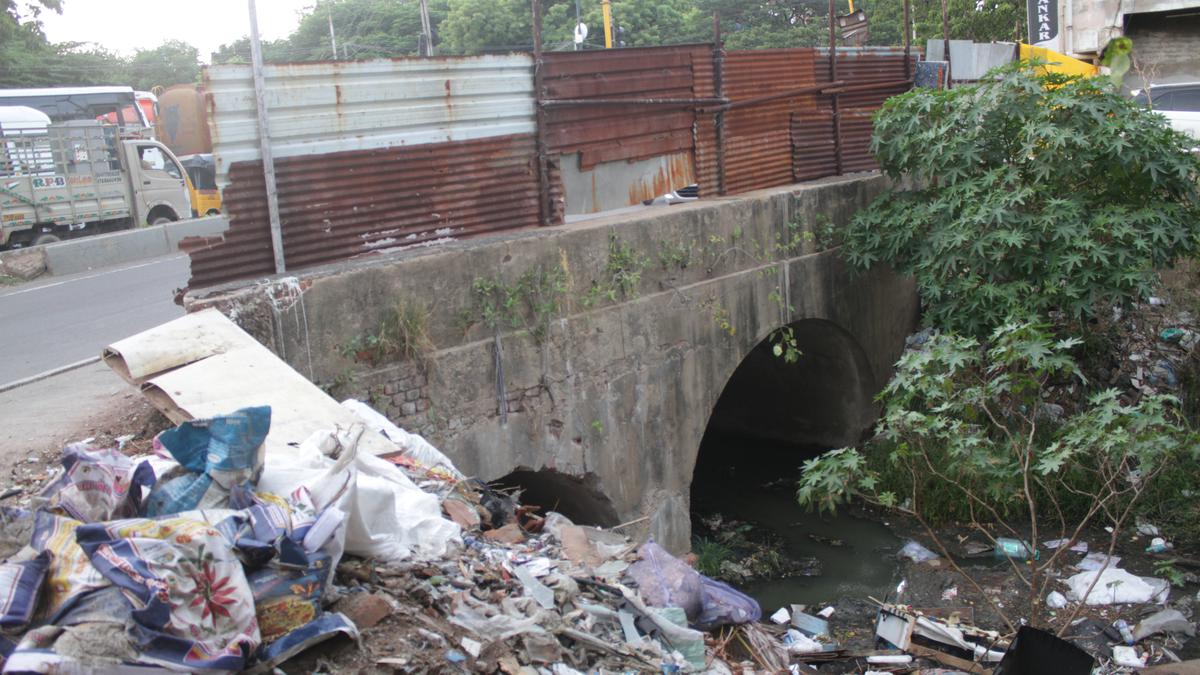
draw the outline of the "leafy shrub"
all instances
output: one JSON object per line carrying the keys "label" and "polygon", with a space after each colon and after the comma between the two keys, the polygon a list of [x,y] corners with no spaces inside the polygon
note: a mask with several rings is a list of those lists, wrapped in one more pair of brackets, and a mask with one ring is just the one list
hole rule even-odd
{"label": "leafy shrub", "polygon": [[1102,78],[1081,79],[1038,74],[1028,64],[995,70],[993,80],[947,91],[919,89],[888,100],[876,116],[872,148],[885,173],[894,178],[910,177],[919,188],[886,193],[857,215],[846,232],[843,253],[851,264],[864,269],[883,262],[916,279],[932,326],[982,337],[1011,317],[1047,316],[1056,310],[1073,319],[1087,318],[1096,302],[1125,302],[1147,295],[1157,270],[1196,252],[1200,212],[1200,160],[1186,151],[1194,142],[1169,128],[1162,117],[1141,109]]}
{"label": "leafy shrub", "polygon": [[[924,349],[907,352],[898,363],[895,375],[879,397],[885,406],[876,434],[885,442],[886,462],[901,489],[885,489],[877,460],[869,462],[860,451],[845,447],[805,463],[797,496],[802,504],[832,509],[853,495],[915,516],[945,555],[948,551],[928,519],[927,490],[932,483],[943,494],[952,493],[967,514],[967,525],[992,546],[1000,536],[1029,541],[1034,551],[1045,538],[1066,538],[1073,542],[1091,525],[1112,525],[1109,554],[1144,495],[1163,472],[1200,453],[1197,437],[1177,422],[1173,397],[1145,396],[1135,405],[1122,405],[1116,390],[1095,392],[1081,409],[1056,420],[1042,407],[1048,383],[1079,376],[1069,352],[1079,343],[1076,339],[1054,340],[1044,324],[1008,323],[995,330],[987,347],[974,338],[945,334],[933,337]],[[1064,545],[1043,560],[1012,566],[1015,575],[1031,590],[1028,617],[1035,622],[1042,618],[1040,605],[1052,570],[1063,563]],[[1067,509],[1063,496],[1076,502]]]}

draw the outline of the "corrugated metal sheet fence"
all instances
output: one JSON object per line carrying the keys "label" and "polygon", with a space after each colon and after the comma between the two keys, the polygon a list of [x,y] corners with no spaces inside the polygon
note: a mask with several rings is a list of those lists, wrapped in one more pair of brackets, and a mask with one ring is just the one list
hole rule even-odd
{"label": "corrugated metal sheet fence", "polygon": [[[439,240],[540,224],[537,108],[546,110],[542,131],[547,155],[577,157],[581,168],[661,157],[687,157],[703,196],[739,192],[876,167],[868,151],[872,114],[886,97],[908,89],[903,51],[877,48],[838,48],[838,79],[831,83],[828,50],[796,49],[720,52],[706,44],[593,52],[558,52],[543,54],[540,92],[534,92],[533,58],[521,55],[270,65],[265,70],[271,144],[275,159],[284,256],[290,269]],[[192,289],[274,272],[255,117],[253,81],[248,65],[206,68],[205,85],[219,178],[231,226],[222,241],[192,246]],[[547,191],[553,200],[564,195],[552,160]],[[841,139],[836,136],[830,99],[838,94]],[[557,220],[562,208],[548,208],[549,220]]]}
{"label": "corrugated metal sheet fence", "polygon": [[[269,65],[265,69],[271,143],[275,161],[284,256],[290,269],[315,265],[453,236],[464,236],[502,229],[538,225],[539,217],[531,56],[517,55]],[[253,82],[249,65],[208,67],[204,78],[218,174],[231,227],[221,243],[192,250],[192,288],[274,272],[255,116]]]}

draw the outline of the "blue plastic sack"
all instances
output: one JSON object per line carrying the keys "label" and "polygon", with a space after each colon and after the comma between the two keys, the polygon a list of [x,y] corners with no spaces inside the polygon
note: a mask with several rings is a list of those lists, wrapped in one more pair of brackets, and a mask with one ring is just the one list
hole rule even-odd
{"label": "blue plastic sack", "polygon": [[187,422],[161,433],[156,440],[181,465],[179,469],[162,475],[146,500],[144,514],[149,517],[169,515],[200,508],[217,508],[229,506],[230,494],[236,490],[252,490],[262,469],[263,461],[261,447],[270,427],[271,409],[268,405],[240,409],[228,415]]}

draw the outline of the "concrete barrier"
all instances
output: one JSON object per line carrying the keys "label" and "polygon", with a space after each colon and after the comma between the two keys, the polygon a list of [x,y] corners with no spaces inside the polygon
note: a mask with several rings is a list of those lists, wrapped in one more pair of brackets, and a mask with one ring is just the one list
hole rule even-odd
{"label": "concrete barrier", "polygon": [[107,234],[78,238],[44,246],[47,273],[57,276],[116,266],[178,252],[179,241],[188,236],[212,236],[220,234],[228,228],[228,221],[223,215],[185,220],[158,226],[150,226]]}

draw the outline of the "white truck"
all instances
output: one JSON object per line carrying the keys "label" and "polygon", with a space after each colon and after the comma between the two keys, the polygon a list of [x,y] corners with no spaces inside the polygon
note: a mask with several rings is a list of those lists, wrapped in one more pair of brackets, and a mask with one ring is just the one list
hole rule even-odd
{"label": "white truck", "polygon": [[123,138],[117,126],[94,120],[52,122],[45,113],[25,106],[0,106],[0,249],[50,243],[62,239],[128,227],[169,222],[191,214],[186,175],[179,161],[166,146],[153,140]]}

